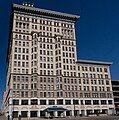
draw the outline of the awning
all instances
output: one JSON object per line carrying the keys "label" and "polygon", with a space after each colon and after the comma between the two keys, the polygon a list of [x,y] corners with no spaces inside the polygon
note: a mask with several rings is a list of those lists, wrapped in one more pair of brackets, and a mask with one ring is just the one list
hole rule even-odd
{"label": "awning", "polygon": [[67,109],[62,107],[52,106],[54,107],[49,107],[43,110],[45,112],[49,112],[60,111],[62,112],[67,111],[71,111]]}

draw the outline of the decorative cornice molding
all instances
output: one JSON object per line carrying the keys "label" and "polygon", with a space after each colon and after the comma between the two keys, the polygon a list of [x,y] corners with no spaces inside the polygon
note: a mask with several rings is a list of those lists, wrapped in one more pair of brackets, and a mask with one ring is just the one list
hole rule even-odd
{"label": "decorative cornice molding", "polygon": [[28,13],[39,14],[46,16],[51,16],[49,17],[53,16],[51,17],[57,17],[58,18],[71,20],[75,21],[81,17],[77,15],[75,15],[64,13],[54,11],[43,9],[32,7],[26,6],[15,4],[13,4],[13,10],[19,11],[23,11]]}

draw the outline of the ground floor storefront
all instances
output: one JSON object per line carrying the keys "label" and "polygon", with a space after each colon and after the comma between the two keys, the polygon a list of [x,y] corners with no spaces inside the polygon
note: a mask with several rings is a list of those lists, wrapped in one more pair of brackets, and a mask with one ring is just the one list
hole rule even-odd
{"label": "ground floor storefront", "polygon": [[56,110],[52,109],[54,110],[50,110],[44,109],[46,110],[36,111],[38,110],[24,111],[15,111],[13,112],[13,116],[14,118],[18,118],[19,116],[19,115],[23,118],[32,118],[37,117],[46,118],[53,117],[51,118],[60,117],[75,116],[84,116],[97,115],[104,114],[108,114],[108,109],[103,109],[101,110],[97,109],[91,110],[93,109],[83,110],[66,110],[68,109],[60,110]]}

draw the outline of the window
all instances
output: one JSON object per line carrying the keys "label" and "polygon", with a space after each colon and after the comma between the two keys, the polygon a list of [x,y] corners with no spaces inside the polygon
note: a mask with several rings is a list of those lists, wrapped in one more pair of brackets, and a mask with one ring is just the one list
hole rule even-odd
{"label": "window", "polygon": [[25,62],[22,62],[22,67],[25,67]]}
{"label": "window", "polygon": [[31,99],[31,105],[38,105],[38,100],[37,99],[33,99],[32,101]]}
{"label": "window", "polygon": [[113,104],[112,100],[108,100],[108,104],[111,105]]}
{"label": "window", "polygon": [[46,100],[40,100],[40,105],[46,105]]}
{"label": "window", "polygon": [[13,76],[13,80],[15,83],[16,79],[16,76]]}
{"label": "window", "polygon": [[25,89],[28,89],[28,84],[25,84]]}
{"label": "window", "polygon": [[77,100],[73,100],[73,105],[78,105],[79,103],[79,101]]}
{"label": "window", "polygon": [[65,100],[65,105],[71,105],[71,100]]}
{"label": "window", "polygon": [[31,97],[37,97],[37,91],[31,91]]}
{"label": "window", "polygon": [[14,54],[14,59],[17,59],[17,54]]}
{"label": "window", "polygon": [[79,88],[80,92],[82,89],[80,85]]}
{"label": "window", "polygon": [[108,79],[109,78],[108,75],[105,75],[105,78]]}
{"label": "window", "polygon": [[59,100],[57,100],[57,104],[59,105],[63,105],[63,100],[61,99]]}
{"label": "window", "polygon": [[102,68],[100,68],[100,72],[102,72]]}
{"label": "window", "polygon": [[29,53],[29,49],[26,49],[26,53]]}
{"label": "window", "polygon": [[99,105],[99,100],[93,100],[93,105]]}
{"label": "window", "polygon": [[55,100],[49,100],[49,105],[55,105]]}
{"label": "window", "polygon": [[13,103],[13,105],[19,105],[19,100],[15,100],[14,98]]}
{"label": "window", "polygon": [[29,58],[28,54],[27,56],[26,54],[26,60],[30,59]]}
{"label": "window", "polygon": [[98,93],[92,93],[92,97],[94,98],[98,98],[98,96],[99,98]]}
{"label": "window", "polygon": [[21,111],[21,116],[23,117],[27,117],[27,115],[28,111]]}
{"label": "window", "polygon": [[91,105],[91,100],[85,100],[85,105]]}
{"label": "window", "polygon": [[28,100],[21,100],[21,105],[28,105]]}
{"label": "window", "polygon": [[106,105],[107,104],[106,100],[101,100],[101,105]]}
{"label": "window", "polygon": [[99,72],[99,68],[97,68],[97,72]]}
{"label": "window", "polygon": [[94,80],[94,84],[97,84],[97,82],[98,81]]}
{"label": "window", "polygon": [[84,93],[84,97],[86,98],[90,98],[90,93]]}
{"label": "window", "polygon": [[18,53],[21,53],[21,48],[18,48]]}
{"label": "window", "polygon": [[[25,55],[22,55],[22,60],[25,60]],[[19,56],[18,56],[19,57]],[[18,59],[19,59],[19,58]]]}
{"label": "window", "polygon": [[110,87],[107,87],[107,91],[110,91]]}
{"label": "window", "polygon": [[107,72],[107,68],[104,68],[104,72]]}
{"label": "window", "polygon": [[[112,98],[112,94],[111,93],[107,93],[107,98]],[[113,92],[113,94],[114,94],[114,93]],[[116,95],[117,95],[117,94],[116,93]]]}
{"label": "window", "polygon": [[14,61],[14,66],[17,66],[17,61]]}
{"label": "window", "polygon": [[80,66],[78,66],[78,70],[80,70]]}
{"label": "window", "polygon": [[30,117],[37,117],[37,111],[30,111]]}
{"label": "window", "polygon": [[107,97],[106,96],[106,94],[104,93],[100,93],[100,97],[103,98]]}
{"label": "window", "polygon": [[106,85],[109,85],[109,80],[106,80]]}
{"label": "window", "polygon": [[25,91],[25,97],[28,97],[28,91]]}
{"label": "window", "polygon": [[30,66],[29,65],[27,61],[26,63],[26,67]]}
{"label": "window", "polygon": [[46,93],[45,91],[43,97],[46,97]]}
{"label": "window", "polygon": [[51,97],[51,92],[48,92],[48,97]]}
{"label": "window", "polygon": [[17,47],[15,47],[14,52],[17,52]]}
{"label": "window", "polygon": [[[18,41],[15,41],[15,45],[19,44],[18,43]],[[18,36],[19,35],[16,35],[16,39]]]}
{"label": "window", "polygon": [[23,42],[23,46],[25,46],[25,42]]}

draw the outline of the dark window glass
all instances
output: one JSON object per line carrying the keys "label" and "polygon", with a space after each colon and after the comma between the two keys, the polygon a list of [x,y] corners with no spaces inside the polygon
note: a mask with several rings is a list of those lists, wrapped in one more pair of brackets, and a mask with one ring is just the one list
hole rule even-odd
{"label": "dark window glass", "polygon": [[106,105],[106,103],[107,105],[106,100],[101,100],[101,105]]}
{"label": "dark window glass", "polygon": [[85,100],[85,105],[91,105],[91,100]]}
{"label": "dark window glass", "polygon": [[28,111],[21,111],[21,117],[27,117],[27,115]]}
{"label": "dark window glass", "polygon": [[40,105],[46,105],[46,100],[40,100]]}
{"label": "dark window glass", "polygon": [[30,111],[30,117],[37,117],[37,111]]}
{"label": "dark window glass", "polygon": [[65,100],[65,105],[71,105],[71,100]]}
{"label": "dark window glass", "polygon": [[80,104],[79,103],[79,101],[77,100],[73,100],[73,104],[76,105]]}
{"label": "dark window glass", "polygon": [[38,105],[38,100],[37,99],[33,99],[32,101],[31,99],[31,105]]}
{"label": "dark window glass", "polygon": [[57,100],[57,104],[59,105],[63,105],[63,100],[61,99],[59,100]]}
{"label": "dark window glass", "polygon": [[49,100],[49,105],[55,105],[55,100]]}
{"label": "dark window glass", "polygon": [[19,100],[13,100],[13,105],[19,105]]}
{"label": "dark window glass", "polygon": [[28,105],[28,100],[21,100],[21,105]]}
{"label": "dark window glass", "polygon": [[112,104],[112,100],[108,100],[108,104],[112,105],[110,104]]}
{"label": "dark window glass", "polygon": [[99,105],[99,100],[93,100],[93,105]]}

